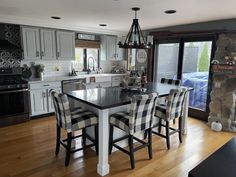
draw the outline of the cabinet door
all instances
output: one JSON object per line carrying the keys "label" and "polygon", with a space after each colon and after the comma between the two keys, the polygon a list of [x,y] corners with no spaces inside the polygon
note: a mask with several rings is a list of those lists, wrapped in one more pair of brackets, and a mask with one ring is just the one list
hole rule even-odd
{"label": "cabinet door", "polygon": [[40,90],[31,90],[30,92],[31,108],[31,116],[39,115],[47,113],[47,94],[46,90],[42,90],[38,89]]}
{"label": "cabinet door", "polygon": [[40,42],[39,33],[39,29],[35,28],[24,28],[26,27],[22,28],[23,40],[24,55],[24,59],[34,60],[39,59],[40,59]]}
{"label": "cabinet door", "polygon": [[109,60],[113,60],[117,58],[116,47],[117,49],[117,37],[115,36],[107,36],[107,50],[106,48],[107,52],[106,50],[107,55],[107,59]]}
{"label": "cabinet door", "polygon": [[[121,48],[118,47],[120,46],[116,45],[116,59],[119,60],[124,60],[125,54],[125,49]],[[117,44],[118,44],[119,41],[122,41],[122,37],[118,37],[120,38],[117,38]]]}
{"label": "cabinet door", "polygon": [[[48,88],[47,92],[48,98],[47,96],[48,100],[48,111],[49,113],[54,112],[55,112],[55,111],[52,99],[50,94],[49,93],[50,88],[49,90]],[[56,92],[61,93],[61,88],[53,88]]]}
{"label": "cabinet door", "polygon": [[100,51],[100,59],[102,60],[106,60],[107,58],[107,53],[106,55],[107,47],[107,42],[105,34],[104,36],[103,34],[100,38],[101,42]]}
{"label": "cabinet door", "polygon": [[55,30],[45,29],[41,29],[40,31],[41,47],[41,58],[45,60],[51,60],[56,59],[56,47],[55,34]]}
{"label": "cabinet door", "polygon": [[75,58],[75,34],[74,32],[62,31],[57,31],[57,58],[60,60],[74,60]]}

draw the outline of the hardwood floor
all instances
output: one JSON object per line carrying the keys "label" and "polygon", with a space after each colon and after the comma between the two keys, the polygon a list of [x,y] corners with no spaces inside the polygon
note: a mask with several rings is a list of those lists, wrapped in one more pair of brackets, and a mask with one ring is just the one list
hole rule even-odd
{"label": "hardwood floor", "polygon": [[[55,117],[51,117],[38,119],[25,123],[7,127],[0,128],[0,133],[1,137],[0,142],[0,177],[69,177],[100,176],[96,173],[97,159],[96,153],[89,149],[84,152],[79,152],[72,155],[70,165],[66,168],[64,164],[65,151],[62,147],[58,157],[55,157],[55,136],[56,132],[55,127]],[[133,171],[130,167],[129,157],[125,154],[119,151],[114,152],[109,158],[109,160],[111,167],[111,172],[108,176],[114,177],[118,176],[127,177],[142,177],[147,176],[152,177],[187,177],[189,169],[190,170],[234,136],[234,133],[222,132],[213,132],[205,123],[195,119],[189,118],[188,121],[188,134],[183,137],[183,143],[179,145],[177,134],[171,137],[171,149],[167,150],[164,139],[153,135],[153,159],[148,161],[148,153],[147,148],[141,150],[135,153],[136,167]]]}

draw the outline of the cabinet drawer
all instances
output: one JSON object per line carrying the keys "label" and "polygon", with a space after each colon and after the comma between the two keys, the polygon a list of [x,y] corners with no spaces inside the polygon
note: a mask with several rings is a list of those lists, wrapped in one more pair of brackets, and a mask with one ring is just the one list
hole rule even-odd
{"label": "cabinet drawer", "polygon": [[33,83],[29,84],[31,90],[34,89],[40,89],[47,88],[58,87],[56,88],[61,87],[61,82],[44,82],[42,83]]}
{"label": "cabinet drawer", "polygon": [[113,76],[112,78],[112,82],[121,82],[122,80],[122,76]]}

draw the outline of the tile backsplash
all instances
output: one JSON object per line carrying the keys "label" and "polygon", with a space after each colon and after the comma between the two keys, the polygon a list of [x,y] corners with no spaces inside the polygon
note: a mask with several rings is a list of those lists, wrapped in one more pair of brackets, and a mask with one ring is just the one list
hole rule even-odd
{"label": "tile backsplash", "polygon": [[57,61],[59,60],[53,61],[30,61],[24,60],[22,61],[21,62],[21,67],[24,64],[28,64],[26,65],[31,66],[31,62],[34,62],[36,64],[43,64],[45,66],[44,69],[44,76],[59,76],[68,75],[71,70],[71,65],[72,61]]}
{"label": "tile backsplash", "polygon": [[[37,61],[33,61],[22,60],[21,62],[21,66],[24,64],[28,64],[26,65],[30,66],[32,61],[36,64],[42,64],[45,66],[44,71],[44,76],[61,76],[68,75],[70,71],[71,73],[72,66],[73,64],[74,69],[77,70],[81,69],[81,66],[77,63],[76,65],[76,61],[62,61],[58,60],[54,61],[42,61],[44,60]],[[114,60],[108,60],[104,61],[100,61],[100,66],[102,69],[103,73],[110,73],[113,65],[119,68],[121,67],[125,69],[126,69],[126,61],[124,60],[118,60],[120,61]],[[76,68],[77,67],[79,68]]]}
{"label": "tile backsplash", "polygon": [[21,51],[17,50],[7,51],[8,50],[3,50],[1,51],[0,52],[0,68],[16,67],[19,67],[20,65],[21,59],[21,55],[22,55]]}

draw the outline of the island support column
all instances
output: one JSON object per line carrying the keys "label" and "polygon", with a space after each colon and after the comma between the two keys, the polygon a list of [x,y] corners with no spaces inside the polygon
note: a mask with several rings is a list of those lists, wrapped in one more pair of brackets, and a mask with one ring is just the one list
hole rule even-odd
{"label": "island support column", "polygon": [[108,143],[109,137],[109,111],[108,109],[100,110],[99,108],[98,113],[99,131],[99,151],[97,169],[97,173],[102,176],[109,174],[110,168],[108,162],[108,149],[109,141]]}

